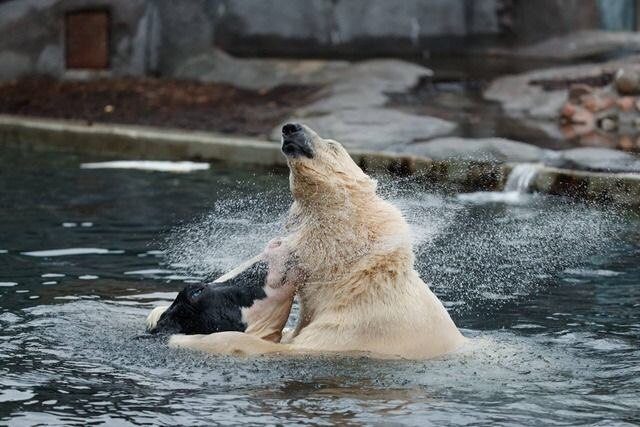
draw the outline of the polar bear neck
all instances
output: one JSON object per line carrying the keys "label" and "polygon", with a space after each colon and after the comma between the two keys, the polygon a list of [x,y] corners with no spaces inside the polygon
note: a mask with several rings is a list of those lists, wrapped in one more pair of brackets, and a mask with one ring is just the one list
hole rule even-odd
{"label": "polar bear neck", "polygon": [[417,276],[413,268],[414,259],[409,234],[409,227],[399,210],[381,198],[374,192],[350,193],[349,201],[340,206],[296,200],[290,210],[288,227],[290,234],[288,240],[301,269],[305,274],[305,279],[298,289],[300,304],[300,318],[295,335],[307,325],[316,320],[320,313],[340,313],[350,307],[356,310],[361,306],[364,311],[373,301],[377,304],[393,300],[398,293],[409,294]]}
{"label": "polar bear neck", "polygon": [[364,205],[349,211],[337,221],[335,215],[329,214],[322,209],[311,210],[293,205],[292,216],[298,221],[290,240],[301,268],[306,273],[305,281],[297,288],[300,304],[300,319],[296,329],[297,333],[324,313],[344,313],[349,310],[365,310],[373,303],[378,304],[393,300],[398,292],[405,294],[410,292],[399,288],[410,287],[414,260],[407,225],[399,211],[377,196]]}

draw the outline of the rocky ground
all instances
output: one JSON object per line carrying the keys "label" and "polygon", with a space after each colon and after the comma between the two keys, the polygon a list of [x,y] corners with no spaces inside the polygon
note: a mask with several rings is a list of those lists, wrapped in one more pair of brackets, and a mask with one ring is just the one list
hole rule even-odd
{"label": "rocky ground", "polygon": [[274,125],[285,119],[291,111],[316,99],[318,90],[316,86],[287,85],[256,90],[244,89],[222,83],[202,83],[182,80],[143,78],[123,78],[81,81],[59,81],[41,78],[32,78],[0,84],[0,113],[109,123],[132,124],[202,130],[241,135],[266,136],[270,134]]}

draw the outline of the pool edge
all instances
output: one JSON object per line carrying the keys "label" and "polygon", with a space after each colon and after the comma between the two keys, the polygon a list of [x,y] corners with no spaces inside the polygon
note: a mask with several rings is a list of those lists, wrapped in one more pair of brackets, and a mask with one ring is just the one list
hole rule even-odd
{"label": "pool edge", "polygon": [[[110,124],[6,115],[0,115],[0,144],[48,147],[72,152],[127,156],[132,159],[219,161],[231,164],[276,167],[286,167],[286,161],[278,143],[247,137],[230,136],[207,132],[126,125]],[[368,171],[385,171],[397,175],[418,175],[431,182],[454,183],[469,191],[494,191],[502,189],[508,175],[515,164],[464,160],[438,160],[383,151],[373,151],[350,149],[349,153],[362,168]],[[567,196],[578,199],[618,205],[640,211],[640,174],[599,172],[555,168],[541,165],[530,189],[541,193]]]}

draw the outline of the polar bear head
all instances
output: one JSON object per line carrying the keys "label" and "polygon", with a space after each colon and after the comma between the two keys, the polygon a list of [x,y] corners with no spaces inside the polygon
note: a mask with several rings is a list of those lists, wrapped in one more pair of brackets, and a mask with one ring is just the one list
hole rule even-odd
{"label": "polar bear head", "polygon": [[325,205],[347,203],[356,199],[361,199],[365,196],[375,194],[376,182],[364,173],[353,160],[341,144],[333,140],[323,139],[314,131],[306,125],[295,123],[288,123],[282,127],[282,152],[285,154],[290,171],[290,188],[296,202],[303,204],[310,203]]}

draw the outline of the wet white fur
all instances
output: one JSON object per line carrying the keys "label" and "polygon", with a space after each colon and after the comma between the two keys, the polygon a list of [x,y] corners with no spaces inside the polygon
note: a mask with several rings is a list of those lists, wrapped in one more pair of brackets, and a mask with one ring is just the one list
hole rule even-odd
{"label": "wet white fur", "polygon": [[334,141],[322,139],[306,126],[305,132],[314,149],[314,158],[298,157],[288,159],[291,191],[295,200],[290,211],[287,239],[306,278],[299,284],[300,318],[297,327],[286,343],[273,343],[248,334],[229,332],[206,335],[172,336],[169,345],[218,354],[250,355],[272,353],[292,354],[337,352],[347,354],[368,354],[382,358],[428,359],[456,351],[466,340],[460,333],[442,304],[415,271],[409,228],[400,211],[376,194],[376,183],[356,165],[342,146]]}

